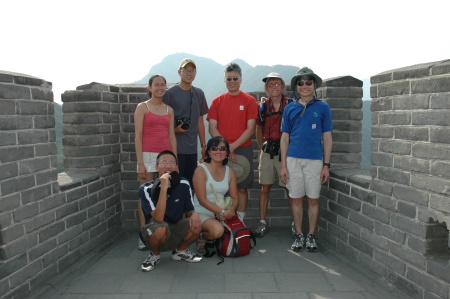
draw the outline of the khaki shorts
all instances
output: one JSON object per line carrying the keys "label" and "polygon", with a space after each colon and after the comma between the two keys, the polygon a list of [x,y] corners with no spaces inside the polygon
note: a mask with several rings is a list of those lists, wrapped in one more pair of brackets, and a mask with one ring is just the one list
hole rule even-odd
{"label": "khaki shorts", "polygon": [[[259,184],[268,185],[273,185],[275,181],[275,175],[279,175],[281,168],[281,162],[278,155],[273,157],[273,159],[270,158],[270,154],[260,151],[259,168],[258,166],[259,172]],[[279,179],[279,186],[285,187],[285,184]]]}
{"label": "khaki shorts", "polygon": [[323,168],[322,160],[317,160],[303,159],[288,157],[287,158],[286,162],[289,175],[286,186],[289,191],[289,196],[292,198],[300,198],[306,196],[312,199],[318,199],[320,195],[321,184],[320,177],[321,172]]}
{"label": "khaki shorts", "polygon": [[149,172],[157,172],[156,167],[156,162],[158,154],[158,153],[147,152],[143,152],[143,162],[146,168],[146,171]]}
{"label": "khaki shorts", "polygon": [[182,218],[178,223],[156,222],[153,218],[141,229],[141,233],[145,241],[147,248],[150,249],[149,236],[158,228],[163,226],[167,227],[166,236],[167,242],[159,249],[163,252],[166,251],[170,251],[177,248],[181,242],[183,238],[187,235],[190,225],[190,218]]}

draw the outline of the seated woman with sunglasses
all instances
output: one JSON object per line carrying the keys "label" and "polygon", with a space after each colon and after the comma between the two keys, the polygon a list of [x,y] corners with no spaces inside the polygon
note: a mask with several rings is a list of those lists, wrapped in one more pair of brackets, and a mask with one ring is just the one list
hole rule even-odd
{"label": "seated woman with sunglasses", "polygon": [[[238,205],[238,198],[236,176],[234,170],[226,165],[228,162],[228,156],[230,153],[228,140],[221,136],[217,136],[210,139],[207,144],[205,161],[197,167],[194,173],[193,180],[193,185],[197,199],[194,205],[195,210],[200,216],[202,233],[197,243],[197,250],[202,253],[205,252],[204,246],[206,242],[215,240],[221,237],[224,232],[224,227],[218,220],[228,219],[234,216]],[[216,196],[224,200],[226,194],[232,198],[231,208],[225,210],[216,203]]]}

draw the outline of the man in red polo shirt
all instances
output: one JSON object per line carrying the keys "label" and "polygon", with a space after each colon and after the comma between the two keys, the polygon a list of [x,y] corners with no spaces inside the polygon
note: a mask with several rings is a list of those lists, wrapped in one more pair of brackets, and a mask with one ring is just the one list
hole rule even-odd
{"label": "man in red polo shirt", "polygon": [[209,132],[212,137],[219,136],[225,137],[230,144],[230,154],[228,158],[235,161],[237,153],[247,158],[250,164],[250,172],[246,179],[238,184],[238,193],[239,203],[237,211],[238,216],[243,220],[245,215],[248,199],[247,189],[252,187],[253,183],[253,151],[251,138],[255,131],[256,120],[258,116],[258,107],[256,103],[256,99],[250,95],[240,90],[240,86],[242,82],[242,71],[239,65],[235,63],[231,63],[225,67],[225,74],[224,81],[227,88],[227,92],[213,99],[210,108],[207,119],[209,122]]}

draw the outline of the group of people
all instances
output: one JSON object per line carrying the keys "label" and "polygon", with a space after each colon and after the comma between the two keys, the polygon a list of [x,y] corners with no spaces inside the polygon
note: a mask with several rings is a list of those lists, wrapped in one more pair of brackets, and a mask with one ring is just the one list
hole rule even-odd
{"label": "group of people", "polygon": [[[253,184],[253,153],[251,137],[255,134],[260,151],[259,167],[260,199],[260,221],[255,230],[256,235],[262,237],[267,233],[266,215],[270,191],[278,174],[279,184],[287,190],[292,216],[291,232],[294,239],[291,249],[298,251],[305,247],[309,251],[317,251],[315,236],[319,214],[318,200],[321,186],[329,179],[329,173],[332,142],[331,132],[332,128],[331,112],[328,104],[317,99],[315,91],[322,83],[322,79],[309,68],[301,68],[290,82],[296,99],[287,99],[285,82],[279,74],[271,73],[262,79],[268,98],[258,106],[254,97],[240,90],[243,72],[237,63],[230,63],[225,67],[224,78],[227,92],[213,99],[209,108],[202,90],[192,85],[197,73],[196,63],[187,57],[181,61],[178,71],[180,82],[168,90],[164,76],[155,75],[150,78],[148,88],[149,99],[137,106],[134,117],[135,123],[135,141],[138,177],[140,182],[138,207],[139,235],[139,248],[150,248],[150,254],[140,267],[144,271],[151,271],[159,261],[161,251],[172,250],[172,259],[198,263],[203,258],[189,249],[190,244],[196,241],[198,253],[205,253],[205,245],[221,237],[225,231],[221,221],[237,216],[244,221],[248,198],[248,190]],[[302,230],[303,214],[303,203],[305,196],[308,203],[309,231],[305,235]],[[204,120],[205,114],[209,125],[209,133],[212,137],[207,143]],[[201,158],[199,164],[197,135],[201,146]]]}

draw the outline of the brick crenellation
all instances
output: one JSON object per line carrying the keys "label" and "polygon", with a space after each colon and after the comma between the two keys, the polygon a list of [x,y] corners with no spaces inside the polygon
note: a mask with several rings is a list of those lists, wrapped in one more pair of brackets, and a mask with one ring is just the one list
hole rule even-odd
{"label": "brick crenellation", "polygon": [[[322,189],[320,199],[321,214],[317,233],[321,246],[330,246],[358,262],[413,298],[450,298],[450,246],[449,237],[450,215],[450,138],[448,132],[450,124],[450,60],[422,64],[389,71],[371,77],[371,103],[372,125],[371,137],[372,165],[370,171],[360,170],[362,139],[362,81],[350,76],[326,79],[317,91],[319,98],[331,106],[333,118],[333,141],[331,179]],[[146,85],[112,85],[94,82],[63,93],[63,139],[65,173],[58,173],[52,82],[26,75],[1,71],[0,76],[0,260],[2,267],[0,278],[0,291],[7,297],[24,297],[63,272],[89,253],[102,250],[122,231],[137,232],[136,210],[138,185],[134,147],[134,123],[133,114],[137,104],[147,99]],[[267,218],[269,226],[289,228],[291,220],[290,211],[284,190],[275,185],[271,193]],[[246,224],[251,227],[257,223],[259,215],[259,185],[255,179],[255,188],[250,190]],[[251,92],[258,102],[265,92]],[[258,152],[255,146],[253,163],[257,166]]]}

